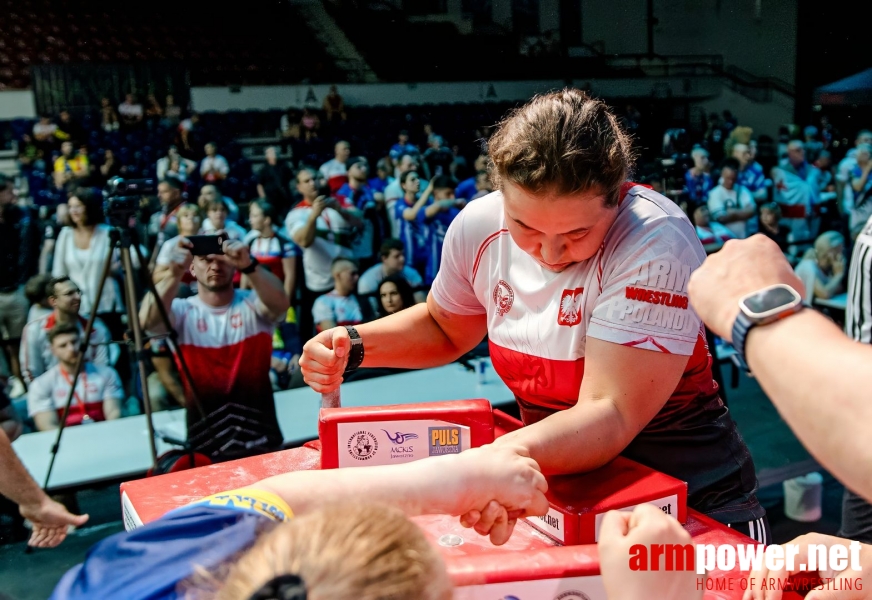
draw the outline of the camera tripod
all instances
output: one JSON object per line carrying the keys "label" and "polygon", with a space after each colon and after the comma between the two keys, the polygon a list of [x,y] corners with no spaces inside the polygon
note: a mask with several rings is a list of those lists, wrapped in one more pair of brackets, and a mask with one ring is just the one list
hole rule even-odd
{"label": "camera tripod", "polygon": [[[146,418],[153,469],[158,463],[151,403],[148,390],[146,362],[149,357],[148,351],[144,350],[144,338],[136,308],[136,290],[131,249],[135,252],[140,265],[145,268],[146,263],[136,242],[134,229],[114,225],[111,230],[109,248],[103,267],[96,296],[92,303],[93,308],[89,316],[82,339],[74,373],[55,441],[51,449],[51,457],[43,488],[47,489],[80,374],[83,369],[98,306],[107,280],[110,276],[111,267],[115,250],[119,250],[123,270],[124,298],[129,326],[133,340],[128,334],[126,343],[132,344],[139,371],[140,385]],[[204,416],[194,383],[178,343],[178,334],[172,326],[165,307],[157,293],[152,277],[148,274],[145,278],[148,290],[152,293],[166,333],[153,336],[149,339],[167,338],[171,351],[175,354],[182,376],[187,379],[192,397],[192,405]]]}

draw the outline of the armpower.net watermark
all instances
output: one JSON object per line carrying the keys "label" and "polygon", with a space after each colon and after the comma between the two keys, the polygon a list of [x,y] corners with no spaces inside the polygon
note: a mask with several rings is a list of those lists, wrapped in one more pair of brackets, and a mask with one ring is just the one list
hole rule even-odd
{"label": "armpower.net watermark", "polygon": [[[654,544],[649,546],[637,544],[630,547],[628,564],[631,571],[693,571],[702,576],[697,581],[697,587],[709,590],[761,589],[798,590],[821,586],[830,590],[863,590],[863,577],[822,578],[816,574],[832,571],[838,574],[848,569],[855,573],[861,573],[860,554],[861,544],[855,540],[846,545],[809,544],[804,555],[800,545],[790,544],[765,546],[758,544],[721,545],[705,544]],[[796,573],[793,577],[774,577],[756,578],[749,574],[764,569],[771,573],[776,572]],[[728,573],[737,569],[750,575],[739,578],[718,578],[717,573]],[[799,556],[808,557],[800,561]]]}

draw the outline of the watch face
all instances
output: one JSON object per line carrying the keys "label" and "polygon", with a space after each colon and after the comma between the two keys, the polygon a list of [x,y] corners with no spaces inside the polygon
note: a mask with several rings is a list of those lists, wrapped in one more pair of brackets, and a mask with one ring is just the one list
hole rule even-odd
{"label": "watch face", "polygon": [[779,285],[761,291],[755,294],[746,297],[742,301],[747,310],[754,315],[764,316],[768,313],[777,312],[784,308],[797,304],[801,301],[799,295],[791,288],[787,286]]}

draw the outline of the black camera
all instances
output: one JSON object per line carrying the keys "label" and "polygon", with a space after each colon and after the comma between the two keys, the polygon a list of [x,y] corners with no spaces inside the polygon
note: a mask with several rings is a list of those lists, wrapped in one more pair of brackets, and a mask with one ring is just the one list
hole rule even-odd
{"label": "black camera", "polygon": [[104,204],[104,213],[110,225],[121,227],[132,227],[132,222],[140,208],[142,196],[154,194],[156,190],[156,184],[154,179],[136,179],[126,180],[120,177],[113,177],[107,183],[103,190]]}
{"label": "black camera", "polygon": [[137,196],[150,195],[156,193],[156,181],[153,179],[136,179],[126,180],[121,177],[112,177],[107,183],[103,192],[105,197],[114,196]]}

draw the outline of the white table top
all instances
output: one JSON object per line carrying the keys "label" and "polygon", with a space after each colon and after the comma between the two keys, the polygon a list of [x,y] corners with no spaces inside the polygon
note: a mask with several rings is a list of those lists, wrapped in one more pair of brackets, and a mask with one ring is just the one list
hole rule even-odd
{"label": "white table top", "polygon": [[[74,486],[139,475],[152,465],[145,415],[138,415],[117,420],[67,428],[64,432],[49,487]],[[369,406],[480,398],[488,399],[493,405],[503,405],[514,402],[514,396],[494,372],[488,360],[486,384],[478,384],[478,374],[470,372],[458,364],[364,380],[342,385],[342,406]],[[297,444],[317,438],[320,395],[307,387],[275,393],[278,420],[285,442]],[[44,482],[56,431],[25,434],[13,443],[14,450],[40,485]],[[182,440],[185,436],[185,410],[153,413],[155,428]],[[158,440],[158,454],[168,450],[169,446]]]}
{"label": "white table top", "polygon": [[847,293],[842,293],[827,299],[816,298],[814,301],[815,304],[840,310],[846,310],[847,300]]}
{"label": "white table top", "polygon": [[[124,476],[142,473],[152,466],[148,436],[148,428],[145,415],[137,415],[115,420],[65,428],[49,484],[51,488],[98,482]],[[39,485],[43,485],[50,461],[50,452],[57,435],[56,430],[22,435],[13,444],[14,450]],[[177,430],[184,431],[185,410],[153,413],[155,428],[159,429],[177,422]],[[157,448],[159,455],[172,447],[159,441]]]}

